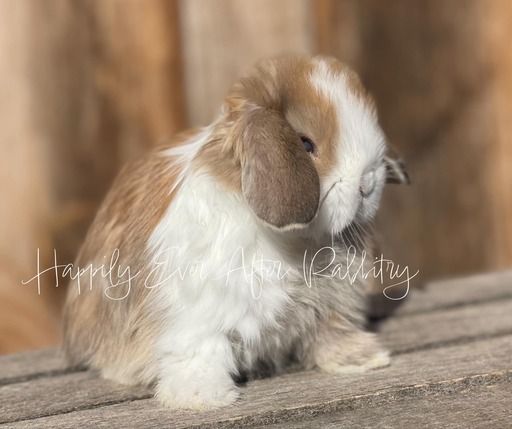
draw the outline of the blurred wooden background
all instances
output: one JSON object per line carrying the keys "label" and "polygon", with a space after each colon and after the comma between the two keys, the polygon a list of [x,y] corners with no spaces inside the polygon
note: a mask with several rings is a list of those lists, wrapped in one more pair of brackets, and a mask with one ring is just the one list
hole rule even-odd
{"label": "blurred wooden background", "polygon": [[512,267],[512,2],[508,0],[111,0],[0,0],[0,143],[4,153],[0,160],[0,184],[4,201],[0,215],[0,353],[42,346],[58,342],[58,311],[62,289],[56,291],[50,278],[39,297],[36,284],[22,285],[20,280],[32,278],[36,271],[36,248],[41,248],[41,266],[51,266],[54,247],[61,262],[71,262],[99,203],[121,165],[183,128],[208,124],[216,115],[226,91],[239,74],[259,58],[287,51],[304,51],[334,55],[356,69],[377,100],[381,122],[390,141],[407,162],[414,186],[386,190],[378,222],[381,245],[386,256],[421,273],[416,285],[429,279]]}

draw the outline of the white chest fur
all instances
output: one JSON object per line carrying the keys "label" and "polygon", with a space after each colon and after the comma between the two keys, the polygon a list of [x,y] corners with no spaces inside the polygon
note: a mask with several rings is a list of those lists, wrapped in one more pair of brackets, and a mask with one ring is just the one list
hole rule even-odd
{"label": "white chest fur", "polygon": [[[185,178],[171,206],[151,237],[150,245],[154,251],[154,264],[159,265],[159,280],[148,287],[158,288],[153,305],[163,306],[167,315],[167,329],[180,337],[187,335],[197,338],[199,333],[224,334],[237,331],[244,342],[258,341],[262,328],[276,323],[277,316],[282,313],[289,299],[282,284],[301,268],[293,267],[284,261],[267,242],[248,207],[233,194],[229,194],[206,174]],[[175,339],[169,338],[174,344]]]}

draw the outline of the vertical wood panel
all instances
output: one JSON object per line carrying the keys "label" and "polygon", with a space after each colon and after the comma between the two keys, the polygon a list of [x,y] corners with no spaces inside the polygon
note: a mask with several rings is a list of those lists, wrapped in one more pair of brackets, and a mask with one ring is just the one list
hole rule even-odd
{"label": "vertical wood panel", "polygon": [[492,93],[495,118],[493,122],[494,132],[491,156],[490,175],[488,183],[488,191],[492,199],[492,211],[497,251],[493,255],[495,259],[492,264],[497,267],[512,267],[512,47],[512,2],[505,0],[498,0],[488,4],[482,18],[488,25],[489,30],[486,35],[486,42],[489,47],[491,64],[494,78],[492,86]]}
{"label": "vertical wood panel", "polygon": [[[377,229],[382,232],[381,242],[387,255],[396,261],[419,270],[422,279],[512,266],[512,233],[510,165],[512,161],[510,149],[511,104],[505,88],[510,88],[511,64],[510,2],[504,1],[493,2],[491,7],[480,0],[426,1],[392,0],[384,2],[377,0],[356,1],[357,9],[354,15],[359,30],[355,44],[359,48],[349,53],[343,41],[343,31],[338,25],[331,25],[331,40],[328,47],[337,57],[346,58],[360,72],[366,84],[376,97],[382,125],[390,141],[406,157],[413,181],[411,188],[389,188],[384,196]],[[343,22],[346,18],[346,8],[354,5],[353,0],[331,1],[332,21]]]}
{"label": "vertical wood panel", "polygon": [[22,286],[21,280],[31,278],[36,268],[35,254],[38,246],[51,247],[49,232],[40,227],[47,222],[50,211],[50,181],[45,160],[44,150],[33,115],[35,104],[27,83],[32,72],[29,48],[31,44],[30,23],[31,0],[10,1],[0,0],[0,147],[2,151],[0,158],[0,193],[2,200],[0,211],[0,354],[56,343],[58,339],[57,320],[51,316],[49,301],[49,291],[46,287],[42,296],[37,296],[37,285]]}
{"label": "vertical wood panel", "polygon": [[50,0],[43,2],[32,2],[32,33],[33,95],[37,104],[34,110],[41,130],[40,137],[47,149],[54,203],[54,237],[62,258],[67,261],[72,260],[98,204],[121,166],[161,140],[170,136],[183,127],[185,122],[184,113],[176,2],[163,0],[87,0],[72,2]]}
{"label": "vertical wood panel", "polygon": [[358,13],[359,9],[358,0],[342,0],[338,1],[330,0],[313,0],[315,32],[315,53],[329,55],[335,55],[342,61],[354,68],[358,70],[361,53],[360,23],[358,17]]}
{"label": "vertical wood panel", "polygon": [[260,58],[288,51],[310,51],[314,47],[313,32],[314,22],[310,0],[281,0],[277,2],[273,0],[219,0],[213,1],[191,0],[180,0],[180,7],[188,112],[191,125],[205,125],[213,119],[219,110],[223,99],[231,84],[239,77],[240,73]]}
{"label": "vertical wood panel", "polygon": [[[120,167],[159,141],[172,135],[185,126],[185,117],[177,5],[175,1],[161,0],[88,0],[64,1],[2,0],[0,42],[8,46],[0,54],[3,91],[8,97],[0,97],[0,143],[6,154],[4,159],[13,177],[2,182],[14,202],[9,209],[10,222],[7,233],[1,237],[3,247],[17,255],[21,273],[35,273],[35,248],[40,247],[46,263],[56,247],[60,264],[72,262],[98,205]],[[13,288],[9,285],[13,298],[20,293],[19,278]],[[33,312],[28,308],[20,317],[29,320]],[[53,281],[43,288],[48,291]]]}

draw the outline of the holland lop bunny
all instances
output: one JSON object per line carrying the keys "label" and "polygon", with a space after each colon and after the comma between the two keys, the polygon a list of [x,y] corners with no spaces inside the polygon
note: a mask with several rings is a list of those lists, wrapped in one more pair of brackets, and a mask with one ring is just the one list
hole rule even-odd
{"label": "holland lop bunny", "polygon": [[240,395],[236,380],[281,373],[289,368],[317,368],[334,373],[360,372],[389,365],[389,354],[378,345],[375,335],[364,331],[366,281],[360,276],[354,279],[327,274],[327,267],[346,263],[350,248],[359,259],[366,245],[365,229],[377,211],[383,186],[388,181],[407,182],[401,163],[389,156],[373,103],[355,73],[333,58],[286,55],[261,62],[231,88],[218,118],[208,127],[179,135],[168,147],[160,148],[122,170],[98,213],[78,257],[76,266],[90,269],[71,282],[64,314],[64,347],[71,361],[99,370],[104,377],[123,383],[153,385],[156,397],[170,407],[198,408],[223,406],[234,402]]}

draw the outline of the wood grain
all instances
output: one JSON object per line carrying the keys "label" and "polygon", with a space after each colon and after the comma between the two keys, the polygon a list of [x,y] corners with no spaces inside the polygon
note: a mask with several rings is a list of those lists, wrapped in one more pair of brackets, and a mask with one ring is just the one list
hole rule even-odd
{"label": "wood grain", "polygon": [[2,403],[2,412],[0,418],[0,424],[11,421],[48,415],[65,413],[86,408],[90,409],[102,405],[144,398],[148,398],[152,396],[151,392],[147,389],[142,387],[128,387],[105,380],[90,372],[78,372],[8,385],[0,388],[0,403]]}
{"label": "wood grain", "polygon": [[219,112],[223,100],[229,88],[252,63],[262,58],[289,51],[310,51],[313,46],[313,23],[311,7],[309,0],[280,0],[277,7],[275,0],[219,0],[207,2],[200,0],[181,0],[179,4],[182,35],[188,118],[191,126],[206,126]]}
{"label": "wood grain", "polygon": [[48,377],[73,371],[73,368],[68,365],[59,348],[51,348],[6,355],[0,357],[0,386],[2,385],[25,381],[45,376]]}
{"label": "wood grain", "polygon": [[477,0],[431,0],[422,2],[402,0],[316,0],[319,50],[344,60],[360,73],[366,85],[376,98],[381,122],[389,141],[405,158],[413,183],[408,189],[391,187],[384,192],[377,230],[383,233],[380,241],[385,255],[396,262],[421,269],[416,284],[434,277],[459,275],[486,270],[509,269],[512,265],[512,175],[509,168],[512,157],[511,141],[512,105],[509,95],[512,87],[512,50],[505,48],[511,40],[512,3],[507,0],[499,0],[488,3]]}
{"label": "wood grain", "polygon": [[411,299],[398,309],[394,315],[396,317],[423,312],[434,311],[477,303],[498,301],[512,297],[512,271],[503,271],[456,278],[456,279],[441,280],[429,283],[424,289],[415,290]]}
{"label": "wood grain", "polygon": [[0,353],[53,345],[59,342],[58,311],[63,288],[55,289],[52,279],[44,278],[40,297],[35,282],[23,287],[20,282],[32,277],[36,269],[36,250],[41,249],[41,267],[48,267],[53,261],[53,249],[57,249],[59,263],[66,264],[73,261],[95,211],[120,167],[160,141],[171,136],[185,126],[185,115],[177,5],[175,0],[94,0],[60,1],[2,0],[0,5],[0,145],[3,155],[0,161],[0,191],[5,201],[0,216]]}
{"label": "wood grain", "polygon": [[52,172],[51,180],[53,219],[50,225],[60,261],[66,264],[73,261],[89,224],[112,181],[121,167],[164,139],[169,137],[184,127],[183,90],[181,70],[181,59],[176,1],[112,0],[106,1],[96,0],[69,2],[50,0],[43,2],[30,2],[32,41],[30,48],[32,70],[29,79],[40,139],[45,144],[46,170]]}
{"label": "wood grain", "polygon": [[469,341],[480,338],[512,334],[512,299],[508,299],[501,302],[494,302],[426,313],[421,313],[417,315],[412,314],[401,318],[392,318],[381,325],[380,333],[383,343],[394,353],[403,353],[415,350],[436,347],[455,342]]}
{"label": "wood grain", "polygon": [[423,391],[418,395],[408,395],[398,396],[389,402],[389,398],[381,397],[382,401],[374,403],[368,408],[365,403],[351,409],[318,416],[311,420],[289,422],[255,427],[259,428],[269,427],[276,429],[309,429],[313,427],[318,427],[329,429],[376,428],[385,428],[408,429],[412,428],[453,429],[460,429],[462,425],[475,428],[487,428],[492,429],[509,427],[512,417],[512,413],[508,405],[512,402],[512,378],[475,386],[470,389],[465,387],[451,391]]}
{"label": "wood grain", "polygon": [[[38,247],[51,248],[51,232],[44,228],[51,214],[51,174],[45,163],[45,142],[40,132],[38,121],[33,113],[35,101],[32,96],[31,87],[28,83],[33,72],[31,57],[32,37],[31,30],[31,12],[33,4],[30,0],[0,1],[0,148],[2,152],[0,159],[0,194],[3,200],[0,212],[0,354],[17,352],[25,349],[56,345],[59,340],[57,319],[52,315],[53,290],[44,287],[41,296],[37,294],[37,285],[22,285],[20,280],[30,278],[35,268],[35,254]],[[42,265],[49,261],[45,256]]]}
{"label": "wood grain", "polygon": [[[4,387],[0,396],[4,409],[2,418],[4,422],[21,421],[10,426],[19,428],[48,427],[53,428],[99,426],[137,428],[142,426],[150,428],[168,425],[175,427],[234,427],[296,421],[334,412],[348,412],[355,408],[368,408],[386,401],[391,404],[399,397],[432,394],[442,394],[497,383],[510,383],[512,364],[510,349],[512,345],[512,335],[439,349],[423,351],[397,356],[391,367],[362,375],[334,376],[311,371],[252,382],[243,391],[243,397],[236,405],[212,411],[167,411],[157,404],[154,399],[144,399],[131,402],[130,398],[144,397],[145,392],[119,389],[107,382],[80,374],[37,380],[31,383],[29,389],[23,383]],[[69,413],[72,409],[93,408]],[[125,402],[108,405],[124,399]],[[105,406],[99,406],[103,399]]]}
{"label": "wood grain", "polygon": [[387,293],[401,299],[394,301],[389,300],[383,293],[381,282],[375,282],[370,298],[370,304],[369,313],[370,317],[378,319],[393,314],[394,318],[412,314],[417,314],[422,312],[435,311],[484,302],[491,302],[512,297],[512,271],[504,271],[468,276],[449,280],[440,280],[432,282],[423,287],[410,287],[409,291],[403,286],[391,288]]}
{"label": "wood grain", "polygon": [[492,204],[490,208],[493,222],[492,237],[495,241],[495,248],[492,254],[494,267],[510,267],[512,263],[512,171],[510,167],[512,158],[512,100],[508,95],[512,90],[512,52],[504,47],[504,42],[512,40],[512,28],[510,24],[512,17],[512,3],[507,0],[497,0],[484,9],[483,21],[489,23],[485,36],[485,41],[489,50],[485,60],[489,61],[489,67],[491,71],[490,86],[489,90],[493,105],[493,135],[492,144],[489,149],[489,170],[487,178],[487,191],[491,194]]}
{"label": "wood grain", "polygon": [[[360,10],[363,31],[361,71],[370,90],[375,94],[383,127],[390,141],[402,154],[407,162],[413,183],[408,189],[388,188],[384,195],[380,213],[378,229],[386,233],[381,241],[384,253],[392,259],[420,270],[419,281],[437,276],[452,276],[477,271],[510,268],[512,261],[504,265],[501,254],[504,249],[497,243],[491,207],[496,204],[489,191],[488,175],[495,168],[488,149],[496,144],[493,130],[496,118],[490,91],[493,84],[492,71],[487,60],[489,21],[484,18],[486,5],[478,0],[430,1],[421,3],[395,0],[386,3],[370,0]],[[492,185],[501,188],[502,184],[497,182]]]}

